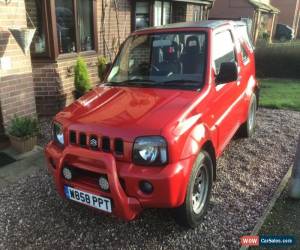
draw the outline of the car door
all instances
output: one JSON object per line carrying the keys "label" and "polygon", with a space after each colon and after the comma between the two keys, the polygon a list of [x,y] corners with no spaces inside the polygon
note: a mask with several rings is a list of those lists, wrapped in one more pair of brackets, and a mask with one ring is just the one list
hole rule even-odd
{"label": "car door", "polygon": [[[228,143],[232,137],[239,126],[239,122],[238,101],[240,94],[240,82],[239,80],[227,83],[217,83],[215,80],[215,97],[213,102],[212,113],[214,117],[215,122],[215,126],[217,130],[218,136],[218,151],[221,152]],[[218,75],[220,68],[221,64],[225,62],[234,62],[239,65],[238,61],[236,46],[234,42],[233,34],[230,29],[226,29],[215,32],[213,38],[213,66],[216,76]],[[240,69],[238,65],[238,72]]]}

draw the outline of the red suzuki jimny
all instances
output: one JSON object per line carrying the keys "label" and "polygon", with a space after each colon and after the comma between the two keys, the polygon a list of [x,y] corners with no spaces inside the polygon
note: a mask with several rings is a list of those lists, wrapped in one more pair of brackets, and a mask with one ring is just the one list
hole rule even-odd
{"label": "red suzuki jimny", "polygon": [[190,227],[196,227],[206,210],[217,171],[216,160],[238,130],[240,135],[250,136],[254,131],[259,88],[256,80],[253,47],[249,38],[246,25],[242,22],[220,21],[205,21],[194,23],[181,23],[136,31],[126,40],[114,62],[109,68],[104,83],[90,92],[56,115],[53,124],[53,140],[45,147],[49,171],[53,174],[58,192],[63,197],[131,221],[146,208],[174,208],[176,218],[178,222]]}

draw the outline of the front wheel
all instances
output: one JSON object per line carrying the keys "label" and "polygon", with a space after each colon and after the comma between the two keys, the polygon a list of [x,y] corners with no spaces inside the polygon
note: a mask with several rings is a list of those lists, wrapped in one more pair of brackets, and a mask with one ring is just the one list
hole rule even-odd
{"label": "front wheel", "polygon": [[211,193],[213,180],[213,164],[210,155],[205,151],[201,151],[194,164],[189,181],[185,200],[183,204],[179,207],[175,209],[175,220],[181,225],[186,227],[195,228],[200,222],[206,212]]}

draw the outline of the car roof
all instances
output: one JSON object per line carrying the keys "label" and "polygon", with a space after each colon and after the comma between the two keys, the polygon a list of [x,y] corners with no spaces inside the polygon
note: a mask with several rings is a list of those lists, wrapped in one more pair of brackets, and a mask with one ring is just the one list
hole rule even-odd
{"label": "car roof", "polygon": [[221,26],[226,25],[231,23],[231,21],[227,20],[203,20],[205,21],[192,22],[188,22],[174,23],[161,26],[151,27],[143,29],[137,30],[136,33],[148,31],[154,31],[162,29],[174,29],[179,28],[177,29],[184,28],[204,28],[215,29]]}

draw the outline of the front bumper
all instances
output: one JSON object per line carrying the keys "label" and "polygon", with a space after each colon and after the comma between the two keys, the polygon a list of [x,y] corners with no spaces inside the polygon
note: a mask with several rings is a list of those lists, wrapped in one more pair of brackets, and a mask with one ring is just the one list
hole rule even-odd
{"label": "front bumper", "polygon": [[[65,198],[64,190],[64,186],[67,185],[77,189],[110,198],[113,202],[112,213],[117,216],[126,220],[131,220],[138,216],[142,209],[148,207],[162,208],[171,207],[178,207],[184,202],[190,171],[194,161],[193,157],[179,162],[162,167],[146,167],[136,166],[131,163],[116,161],[114,156],[109,153],[100,152],[74,146],[69,146],[61,148],[51,141],[47,146],[45,150],[48,168],[53,175],[58,193]],[[62,175],[62,168],[65,166],[74,166],[79,169],[100,175],[106,174],[110,185],[110,193],[101,191],[97,185],[90,185],[89,180],[71,181],[65,180]],[[139,189],[139,184],[142,180],[146,180],[152,183],[154,189],[151,194],[145,194]]]}

